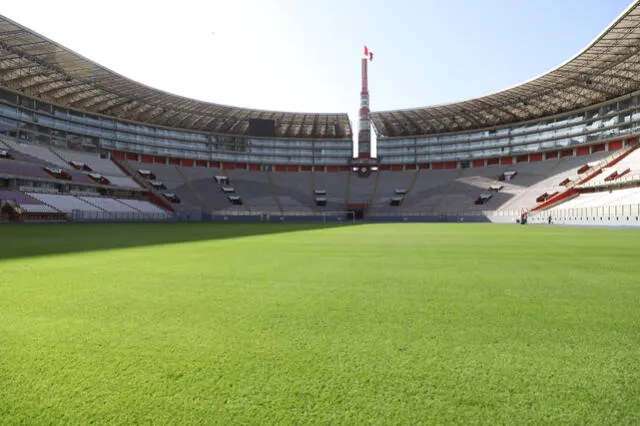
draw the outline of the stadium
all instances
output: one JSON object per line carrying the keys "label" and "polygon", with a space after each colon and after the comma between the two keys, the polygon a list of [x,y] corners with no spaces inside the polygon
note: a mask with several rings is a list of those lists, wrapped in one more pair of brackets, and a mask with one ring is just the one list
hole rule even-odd
{"label": "stadium", "polygon": [[360,111],[355,130],[347,113],[298,113],[243,108],[195,100],[152,88],[112,71],[6,17],[0,16],[0,355],[0,424],[90,423],[265,424],[571,423],[634,424],[640,420],[637,404],[640,381],[637,250],[640,215],[640,2],[635,1],[581,52],[547,73],[517,86],[467,101],[409,109],[370,111],[368,70],[373,58],[367,47],[361,59]]}

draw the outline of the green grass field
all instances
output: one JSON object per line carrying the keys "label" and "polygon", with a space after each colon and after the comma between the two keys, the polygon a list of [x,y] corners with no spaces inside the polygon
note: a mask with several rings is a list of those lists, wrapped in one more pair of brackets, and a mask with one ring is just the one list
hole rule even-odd
{"label": "green grass field", "polygon": [[314,225],[112,224],[0,226],[0,424],[413,424],[639,424],[640,414],[640,233],[632,230],[594,229],[505,225],[403,224],[329,227]]}

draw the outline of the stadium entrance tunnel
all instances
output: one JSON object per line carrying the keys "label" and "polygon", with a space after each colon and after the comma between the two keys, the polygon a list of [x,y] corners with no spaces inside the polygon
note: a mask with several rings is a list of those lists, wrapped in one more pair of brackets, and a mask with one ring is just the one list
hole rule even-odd
{"label": "stadium entrance tunnel", "polygon": [[350,203],[348,205],[347,220],[364,220],[365,214],[366,204],[362,203]]}
{"label": "stadium entrance tunnel", "polygon": [[7,224],[1,226],[0,260],[71,253],[134,248],[138,247],[229,239],[283,233],[313,231],[345,226],[350,222],[342,221],[327,223],[306,223],[302,222],[276,223],[214,223],[210,222],[186,223],[80,223],[54,224],[41,223],[25,224]]}

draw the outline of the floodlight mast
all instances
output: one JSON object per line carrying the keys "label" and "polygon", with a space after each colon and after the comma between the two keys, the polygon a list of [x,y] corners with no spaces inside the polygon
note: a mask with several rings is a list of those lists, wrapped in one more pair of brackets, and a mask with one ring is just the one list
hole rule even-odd
{"label": "floodlight mast", "polygon": [[365,47],[365,57],[361,59],[362,85],[360,95],[359,124],[358,141],[358,159],[367,159],[371,157],[371,127],[369,113],[370,113],[369,102],[368,79],[368,63],[371,57],[368,53],[368,49]]}
{"label": "floodlight mast", "polygon": [[373,58],[373,54],[365,45],[364,52],[364,56],[361,61],[362,82],[360,96],[359,122],[358,131],[358,142],[357,155],[352,160],[352,171],[357,172],[360,177],[366,178],[373,172],[378,170],[377,158],[371,158],[371,128],[369,102],[368,79],[368,64]]}

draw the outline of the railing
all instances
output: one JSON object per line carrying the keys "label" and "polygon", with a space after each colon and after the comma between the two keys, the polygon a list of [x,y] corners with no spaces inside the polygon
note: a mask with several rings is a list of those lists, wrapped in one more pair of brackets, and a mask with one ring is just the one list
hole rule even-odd
{"label": "railing", "polygon": [[583,184],[577,186],[577,188],[601,188],[623,186],[631,186],[636,183],[640,182],[640,175],[634,175],[630,176],[625,176],[608,181],[592,182],[587,182]]}
{"label": "railing", "polygon": [[264,215],[279,216],[285,215],[286,216],[321,216],[327,214],[335,215],[338,214],[345,216],[351,212],[344,210],[336,211],[316,212],[316,213],[309,211],[286,211],[283,213],[279,211],[269,210],[257,208],[253,208],[256,210],[248,211],[237,210],[223,211],[215,211],[211,213],[215,216],[260,216]]}
{"label": "railing", "polygon": [[72,221],[85,222],[110,222],[119,221],[152,222],[177,220],[178,218],[174,215],[166,213],[153,213],[131,212],[104,212],[88,211],[74,210],[69,216]]}
{"label": "railing", "polygon": [[60,194],[60,192],[57,188],[53,187],[36,187],[25,185],[21,185],[18,189],[22,192],[40,193],[45,194]]}
{"label": "railing", "polygon": [[474,216],[497,217],[519,217],[522,212],[514,210],[497,211],[491,210],[458,210],[456,211],[449,211],[436,213],[420,212],[400,212],[380,213],[368,214],[367,217],[428,217],[451,216]]}
{"label": "railing", "polygon": [[335,223],[356,222],[355,214],[350,211],[345,211],[309,212],[294,212],[296,211],[282,213],[278,212],[264,212],[254,210],[250,212],[246,211],[217,212],[210,219],[214,221],[236,221],[244,219],[248,219],[252,221],[273,222],[306,221],[304,220],[327,223],[333,222]]}
{"label": "railing", "polygon": [[611,205],[596,207],[582,207],[562,209],[555,209],[548,211],[533,212],[529,214],[528,221],[535,224],[544,223],[548,223],[551,217],[551,223],[558,224],[603,226],[607,225],[612,226],[640,226],[640,204],[624,204],[622,205]]}

